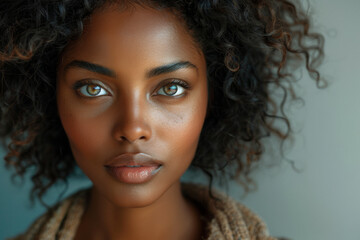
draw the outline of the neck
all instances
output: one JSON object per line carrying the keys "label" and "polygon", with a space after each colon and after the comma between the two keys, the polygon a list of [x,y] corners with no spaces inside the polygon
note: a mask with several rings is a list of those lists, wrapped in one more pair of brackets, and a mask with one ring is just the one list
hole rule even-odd
{"label": "neck", "polygon": [[180,181],[170,187],[160,198],[148,206],[135,208],[124,208],[115,206],[97,193],[96,189],[92,190],[90,201],[87,209],[83,217],[76,236],[76,240],[87,239],[104,239],[108,240],[117,239],[125,239],[129,240],[136,239],[200,239],[202,226],[201,225],[199,212],[193,204],[182,196]]}

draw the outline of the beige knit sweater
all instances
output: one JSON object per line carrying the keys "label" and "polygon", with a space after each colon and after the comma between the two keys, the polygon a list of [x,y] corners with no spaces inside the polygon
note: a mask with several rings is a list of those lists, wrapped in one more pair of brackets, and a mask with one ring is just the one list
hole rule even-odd
{"label": "beige knit sweater", "polygon": [[[214,196],[219,200],[214,200],[210,198],[206,187],[200,185],[190,184],[182,184],[183,193],[196,204],[203,207],[203,209],[206,213],[207,229],[207,236],[204,236],[203,240],[275,240],[277,238],[269,237],[266,226],[258,216],[253,213],[246,207],[226,196],[218,192],[214,191]],[[47,213],[38,218],[25,233],[10,240],[70,240],[74,238],[76,231],[85,208],[88,190],[83,190],[76,193],[64,200],[56,206],[55,210],[51,213]]]}

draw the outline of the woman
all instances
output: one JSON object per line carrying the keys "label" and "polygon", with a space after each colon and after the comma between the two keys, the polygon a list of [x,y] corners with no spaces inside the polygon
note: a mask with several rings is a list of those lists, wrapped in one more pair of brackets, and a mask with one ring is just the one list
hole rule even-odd
{"label": "woman", "polygon": [[[302,45],[305,40],[322,39],[318,34],[308,34],[308,19],[288,1],[86,1],[22,1],[1,3],[1,73],[1,128],[3,137],[10,137],[5,161],[21,176],[29,169],[35,167],[32,195],[41,198],[48,188],[56,182],[66,180],[77,164],[93,184],[91,189],[78,192],[51,209],[37,220],[20,239],[271,239],[263,222],[254,214],[240,204],[210,189],[213,175],[230,167],[237,170],[229,176],[246,179],[251,167],[259,158],[262,152],[262,138],[272,133],[284,140],[290,132],[290,123],[282,113],[283,103],[278,107],[270,91],[284,89],[284,102],[288,93],[292,93],[291,78],[286,69],[291,63],[304,57],[307,69],[319,84],[319,76],[312,66],[322,55],[321,40],[310,46]],[[180,178],[190,166],[199,168],[210,176],[210,187],[180,183]],[[284,121],[289,129],[283,133],[272,122],[278,119]],[[318,53],[317,58],[310,57],[313,52]]]}

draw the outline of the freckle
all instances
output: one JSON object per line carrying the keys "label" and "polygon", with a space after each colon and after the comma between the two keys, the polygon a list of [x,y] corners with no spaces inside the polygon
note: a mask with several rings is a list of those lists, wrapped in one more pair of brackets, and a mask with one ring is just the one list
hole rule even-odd
{"label": "freckle", "polygon": [[185,117],[181,114],[173,114],[175,115],[174,122],[177,123],[182,122],[184,118]]}

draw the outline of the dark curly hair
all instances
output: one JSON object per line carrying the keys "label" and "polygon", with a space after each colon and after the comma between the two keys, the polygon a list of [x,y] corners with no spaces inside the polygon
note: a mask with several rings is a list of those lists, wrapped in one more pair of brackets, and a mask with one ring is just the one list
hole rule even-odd
{"label": "dark curly hair", "polygon": [[[323,38],[321,34],[309,32],[309,18],[298,4],[285,0],[186,0],[168,1],[143,0],[131,1],[111,0],[120,4],[138,4],[160,9],[168,9],[183,19],[192,35],[204,53],[207,64],[210,100],[209,109],[200,138],[198,147],[192,166],[202,169],[210,178],[210,186],[214,175],[223,172],[225,166],[235,166],[231,176],[237,179],[245,179],[244,184],[254,163],[258,162],[264,150],[262,140],[272,134],[282,140],[287,139],[291,132],[291,125],[284,112],[284,104],[290,99],[297,98],[291,84],[295,79],[292,71],[304,62],[307,71],[320,88],[322,81],[316,68],[323,58]],[[65,181],[74,171],[75,164],[66,135],[58,117],[55,96],[57,66],[60,55],[68,43],[81,35],[86,19],[90,17],[93,11],[103,6],[108,0],[63,0],[57,1],[41,0],[2,0],[0,4],[0,107],[0,134],[8,151],[5,157],[6,164],[15,168],[16,175],[23,176],[29,169],[34,170],[31,197],[42,197],[49,187],[58,181]],[[282,92],[281,101],[277,100],[273,94],[279,90]],[[285,123],[286,129],[279,128],[278,121]]]}

